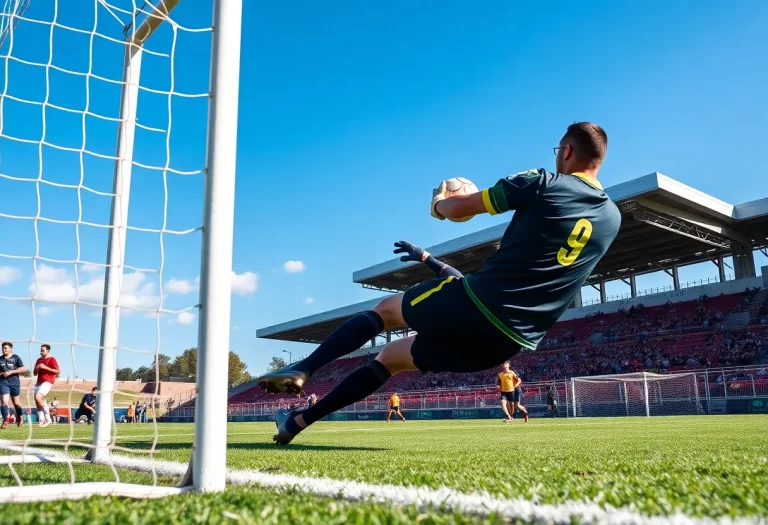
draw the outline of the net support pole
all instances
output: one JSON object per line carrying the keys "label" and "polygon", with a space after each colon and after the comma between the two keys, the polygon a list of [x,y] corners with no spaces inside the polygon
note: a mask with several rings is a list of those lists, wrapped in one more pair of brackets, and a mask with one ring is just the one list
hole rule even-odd
{"label": "net support pole", "polygon": [[649,393],[647,379],[647,373],[643,371],[643,388],[644,396],[645,410],[645,414],[648,418],[650,416],[649,403]]}
{"label": "net support pole", "polygon": [[571,384],[572,404],[573,416],[577,418],[576,407],[576,399],[575,382],[574,378],[571,378]]}
{"label": "net support pole", "polygon": [[125,49],[117,145],[116,161],[113,182],[113,190],[104,291],[97,382],[97,399],[93,440],[93,447],[87,456],[91,461],[107,461],[114,419],[113,398],[116,382],[116,353],[119,342],[119,307],[125,258],[125,251],[135,131],[142,53],[142,48],[128,45]]}
{"label": "net support pole", "polygon": [[197,370],[198,394],[195,406],[195,433],[192,462],[192,482],[196,491],[222,491],[225,487],[227,435],[228,356],[229,352],[235,184],[242,5],[242,0],[215,0],[213,6],[213,38],[211,64],[211,98],[209,111],[207,165],[205,180],[204,218],[200,288],[200,309]]}
{"label": "net support pole", "polygon": [[709,374],[708,369],[705,369],[704,376],[704,380],[705,394],[707,405],[707,413],[711,415],[711,400],[709,382]]}

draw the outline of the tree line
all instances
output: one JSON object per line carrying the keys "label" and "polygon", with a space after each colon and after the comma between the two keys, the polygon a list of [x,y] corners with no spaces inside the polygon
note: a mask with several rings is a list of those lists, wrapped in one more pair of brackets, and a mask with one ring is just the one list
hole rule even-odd
{"label": "tree line", "polygon": [[[174,379],[192,382],[196,379],[197,355],[197,347],[187,349],[173,360],[165,354],[159,354],[150,366],[142,366],[134,370],[129,367],[117,369],[115,378],[119,381],[128,381],[141,380],[142,382],[167,381]],[[229,364],[228,384],[230,388],[247,382],[253,379],[247,371],[247,366],[235,352],[229,350],[228,366]]]}

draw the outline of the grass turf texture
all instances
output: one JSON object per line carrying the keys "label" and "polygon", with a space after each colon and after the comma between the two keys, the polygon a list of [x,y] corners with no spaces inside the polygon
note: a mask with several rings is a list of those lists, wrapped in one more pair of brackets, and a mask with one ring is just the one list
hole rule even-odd
{"label": "grass turf texture", "polygon": [[[590,500],[618,507],[632,505],[643,514],[666,515],[677,509],[694,516],[768,516],[768,491],[764,491],[768,473],[768,417],[755,415],[646,418],[534,420],[506,425],[494,420],[455,421],[318,423],[297,438],[290,447],[278,447],[270,442],[275,426],[270,423],[230,423],[228,465],[233,468],[328,477],[375,483],[437,487],[443,485],[467,492],[484,489],[494,495],[511,498],[523,497],[545,503]],[[248,513],[243,522],[292,522],[279,513],[299,518],[305,513],[329,521],[355,520],[369,512],[387,522],[412,522],[418,515],[417,509],[392,509],[385,505],[337,503],[333,512],[326,499],[295,495],[284,496],[268,490],[235,488],[223,494],[184,496],[156,501],[106,503],[106,498],[97,498],[87,508],[104,508],[106,522],[109,511],[130,513],[142,509],[139,521],[126,517],[115,522],[156,523],[172,522],[186,512],[198,517],[208,505],[212,512]],[[158,426],[158,458],[186,463],[191,447],[193,425],[171,424]],[[58,465],[16,465],[16,471],[25,484],[70,480],[69,468]],[[137,450],[150,449],[154,432],[153,425],[117,425],[119,446]],[[60,502],[22,506],[40,510],[62,522],[83,504]],[[78,481],[115,480],[111,472],[102,466],[75,465]],[[69,426],[33,429],[34,438],[67,438]],[[2,439],[25,439],[30,430],[12,427],[0,434]],[[149,482],[149,475],[120,471],[121,481]],[[93,426],[75,425],[75,438],[86,443]],[[14,485],[8,466],[0,466],[0,485]],[[430,520],[458,520],[456,516],[429,513]],[[274,518],[259,518],[266,508],[275,509]]]}

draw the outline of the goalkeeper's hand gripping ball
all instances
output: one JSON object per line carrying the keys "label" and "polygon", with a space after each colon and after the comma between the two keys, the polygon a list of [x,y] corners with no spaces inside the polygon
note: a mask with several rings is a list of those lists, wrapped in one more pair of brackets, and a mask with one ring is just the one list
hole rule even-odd
{"label": "goalkeeper's hand gripping ball", "polygon": [[[433,195],[431,205],[431,216],[443,221],[446,217],[442,216],[436,209],[436,206],[439,201],[455,195],[465,195],[479,192],[477,188],[469,179],[457,177],[442,182],[438,187],[433,190]],[[458,218],[448,218],[454,222],[464,222],[469,220],[474,216],[469,216]]]}

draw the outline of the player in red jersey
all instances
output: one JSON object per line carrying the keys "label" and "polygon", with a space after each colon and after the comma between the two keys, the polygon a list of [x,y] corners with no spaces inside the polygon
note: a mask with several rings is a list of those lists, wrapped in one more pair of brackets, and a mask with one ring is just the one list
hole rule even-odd
{"label": "player in red jersey", "polygon": [[42,344],[40,348],[40,353],[41,357],[36,361],[34,368],[34,374],[37,375],[37,381],[34,398],[37,406],[38,420],[38,426],[42,428],[51,424],[52,420],[50,413],[49,407],[44,397],[50,392],[56,377],[60,372],[59,365],[54,357],[50,356],[50,345],[46,344]]}

